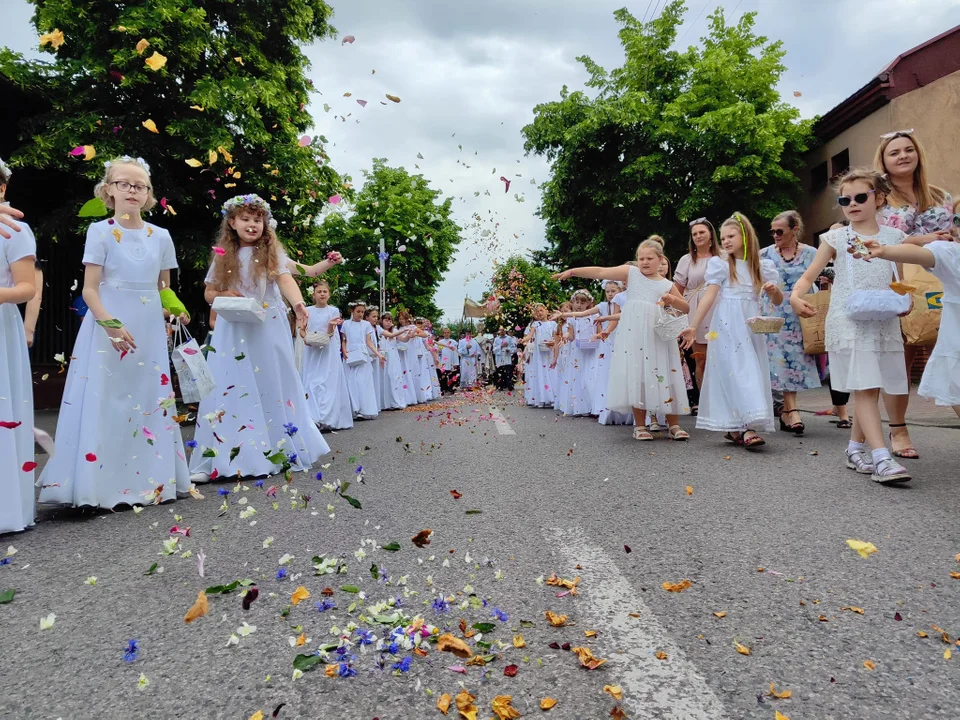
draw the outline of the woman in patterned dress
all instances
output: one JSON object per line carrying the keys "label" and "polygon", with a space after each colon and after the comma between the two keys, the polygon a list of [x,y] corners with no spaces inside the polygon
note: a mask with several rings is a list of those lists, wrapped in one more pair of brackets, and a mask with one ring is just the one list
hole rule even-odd
{"label": "woman in patterned dress", "polygon": [[800,214],[793,210],[779,213],[771,223],[771,234],[775,242],[761,251],[761,258],[771,261],[783,280],[784,301],[778,305],[774,304],[768,296],[764,298],[763,309],[765,315],[784,318],[784,324],[779,334],[766,336],[772,389],[783,391],[783,410],[780,417],[781,430],[802,434],[805,428],[797,409],[796,399],[798,391],[821,387],[815,358],[804,353],[802,332],[799,319],[790,304],[790,297],[793,287],[810,265],[816,255],[816,249],[801,242],[804,228]]}
{"label": "woman in patterned dress", "polygon": [[[893,189],[878,214],[878,224],[901,230],[909,236],[905,242],[921,246],[937,240],[949,240],[953,217],[953,200],[948,192],[930,183],[927,177],[925,153],[913,129],[888,133],[882,136],[874,160],[874,170],[886,174]],[[893,454],[899,458],[919,459],[906,425],[905,417],[910,395],[893,396],[884,394],[884,404],[888,414]],[[917,347],[904,344],[908,378],[917,353]]]}

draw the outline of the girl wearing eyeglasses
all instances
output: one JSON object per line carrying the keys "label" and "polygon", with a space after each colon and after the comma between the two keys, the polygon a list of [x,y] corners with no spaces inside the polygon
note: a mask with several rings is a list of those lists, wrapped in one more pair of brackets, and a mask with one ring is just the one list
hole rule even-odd
{"label": "girl wearing eyeglasses", "polygon": [[797,408],[797,391],[821,387],[815,358],[804,353],[802,332],[799,319],[788,302],[795,284],[811,264],[816,256],[816,251],[812,246],[801,243],[804,228],[801,216],[794,210],[779,213],[770,224],[774,244],[761,250],[761,257],[771,262],[782,278],[785,302],[776,305],[767,298],[763,304],[765,315],[784,318],[784,324],[779,334],[766,336],[771,378],[771,389],[783,393],[783,410],[780,417],[780,430],[802,434],[805,428]]}
{"label": "girl wearing eyeglasses", "polygon": [[54,454],[41,475],[40,503],[113,508],[122,505],[146,505],[172,500],[189,490],[190,482],[179,425],[169,419],[165,403],[172,398],[171,374],[161,292],[169,290],[171,270],[178,267],[173,241],[168,231],[145,221],[141,215],[156,204],[147,162],[127,156],[106,162],[104,175],[94,193],[113,213],[113,217],[91,224],[87,231],[83,259],[85,269],[82,298],[88,306],[73,349],[57,425]]}
{"label": "girl wearing eyeglasses", "polygon": [[892,395],[906,395],[908,386],[900,326],[897,317],[879,320],[853,320],[847,313],[846,302],[855,291],[887,290],[893,278],[893,264],[885,260],[867,258],[864,243],[872,240],[881,245],[897,245],[905,241],[906,236],[901,230],[878,224],[877,213],[883,206],[890,188],[884,177],[873,169],[849,171],[840,181],[838,202],[851,225],[824,233],[814,261],[796,284],[791,295],[791,306],[800,317],[813,317],[817,310],[803,298],[829,262],[834,260],[835,274],[830,305],[825,324],[825,346],[828,353],[832,389],[854,393],[855,403],[853,426],[846,454],[846,466],[882,484],[896,484],[911,481],[911,475],[891,455],[885,444],[878,402],[881,390]]}
{"label": "girl wearing eyeglasses", "polygon": [[[907,243],[922,246],[933,241],[949,239],[953,214],[953,200],[948,192],[930,183],[927,176],[925,152],[911,128],[882,135],[874,160],[874,169],[887,175],[891,188],[885,204],[880,210],[878,220],[880,224],[901,230],[908,235]],[[901,395],[883,395],[890,422],[892,447],[894,456],[909,459],[919,458],[906,426],[905,417],[909,401],[909,393]],[[917,354],[917,346],[905,345],[904,352],[908,378]]]}

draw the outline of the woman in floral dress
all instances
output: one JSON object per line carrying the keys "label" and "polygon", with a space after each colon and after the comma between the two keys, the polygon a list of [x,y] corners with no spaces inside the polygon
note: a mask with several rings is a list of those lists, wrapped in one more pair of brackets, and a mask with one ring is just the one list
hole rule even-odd
{"label": "woman in floral dress", "polygon": [[[882,136],[874,160],[874,169],[887,175],[893,190],[887,198],[887,203],[878,214],[878,224],[901,230],[909,236],[905,242],[922,246],[937,240],[949,240],[953,217],[953,200],[948,192],[931,184],[926,175],[926,157],[922,146],[911,129],[888,133]],[[915,459],[919,457],[904,421],[910,395],[894,396],[884,394],[884,404],[890,419],[892,454],[900,458]],[[917,346],[904,344],[908,378],[917,354]]]}
{"label": "woman in floral dress", "polygon": [[764,311],[765,315],[785,318],[780,334],[768,336],[767,345],[772,389],[783,392],[783,410],[780,417],[780,429],[802,434],[805,428],[797,409],[796,399],[798,391],[820,387],[819,374],[815,357],[804,353],[802,332],[799,319],[790,304],[790,298],[794,285],[809,267],[816,255],[816,249],[801,242],[804,228],[800,214],[793,210],[779,213],[772,221],[771,228],[774,244],[761,250],[761,258],[771,260],[783,281],[784,302],[775,306],[768,296],[764,296]]}

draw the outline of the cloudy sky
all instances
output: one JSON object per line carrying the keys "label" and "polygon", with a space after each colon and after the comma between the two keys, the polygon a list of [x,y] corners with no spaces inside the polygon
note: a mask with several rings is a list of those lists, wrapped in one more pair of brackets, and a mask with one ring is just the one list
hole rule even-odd
{"label": "cloudy sky", "polygon": [[[327,137],[334,167],[361,182],[361,172],[375,156],[424,174],[435,188],[454,198],[455,217],[468,230],[462,247],[436,298],[448,318],[459,318],[464,296],[480,297],[495,258],[543,245],[543,224],[534,216],[539,196],[535,184],[549,177],[543,159],[523,156],[521,128],[531,121],[535,104],[556,99],[563,84],[579,90],[586,76],[574,57],[585,54],[609,69],[623,61],[612,11],[626,4],[636,17],[652,16],[667,0],[485,0],[469,3],[446,0],[328,0],[335,9],[334,24],[342,38],[308,47],[314,83],[321,92],[311,103],[317,131]],[[758,10],[757,32],[785,41],[787,68],[780,90],[808,117],[824,113],[861,86],[899,54],[960,23],[960,0],[688,0],[680,45],[697,44],[714,9],[723,6],[729,19]],[[24,0],[2,0],[5,21],[0,26],[0,44],[30,54],[37,45],[30,21],[33,7]],[[402,98],[401,104],[380,104],[388,93]],[[507,194],[500,175],[512,180]],[[353,44],[340,42],[347,35],[355,37]]]}

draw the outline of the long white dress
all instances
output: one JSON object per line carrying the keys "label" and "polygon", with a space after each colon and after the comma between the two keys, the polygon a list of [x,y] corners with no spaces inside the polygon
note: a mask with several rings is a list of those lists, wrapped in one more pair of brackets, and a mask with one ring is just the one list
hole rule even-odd
{"label": "long white dress", "polygon": [[[370,354],[369,361],[371,364],[371,372],[373,380],[374,391],[378,409],[383,409],[382,386],[382,370],[379,358]],[[378,324],[375,326],[371,324],[371,328],[368,334],[378,351],[382,351],[383,338],[380,336],[381,330]]]}
{"label": "long white dress", "polygon": [[426,352],[425,357],[427,363],[426,372],[427,379],[430,381],[430,394],[432,401],[441,397],[441,387],[438,372],[436,359],[434,357],[433,350],[437,350],[439,354],[435,339],[431,334],[423,340]]}
{"label": "long white dress", "polygon": [[[889,394],[904,395],[909,391],[900,322],[898,318],[875,321],[851,320],[846,311],[846,301],[855,290],[887,290],[893,278],[894,263],[877,258],[868,262],[852,258],[846,249],[853,233],[847,226],[821,235],[821,242],[826,243],[835,249],[835,276],[825,326],[825,346],[829,359],[831,388],[843,392],[880,388]],[[861,239],[874,239],[884,245],[900,244],[907,236],[900,230],[887,226],[881,226],[877,235],[872,237],[860,235]]]}
{"label": "long white dress", "polygon": [[404,409],[407,405],[404,384],[404,371],[397,347],[397,338],[380,337],[380,350],[386,357],[385,365],[381,368],[378,362],[376,369],[381,376],[381,409]]}
{"label": "long white dress", "polygon": [[459,341],[458,346],[458,354],[460,361],[460,374],[459,383],[461,388],[471,388],[477,385],[478,375],[478,359],[481,352],[481,348],[478,342],[473,337],[468,337]]}
{"label": "long white dress", "polygon": [[[305,346],[301,368],[301,380],[307,396],[309,412],[314,422],[322,427],[336,430],[352,428],[353,420],[342,357],[340,335],[337,328],[326,346],[322,347]],[[340,317],[340,310],[327,304],[324,308],[309,307],[308,331],[327,333],[330,321]]]}
{"label": "long white dress", "polygon": [[[239,249],[240,271],[237,285],[232,288],[247,297],[255,298],[267,307],[264,322],[234,322],[221,315],[217,320],[214,351],[206,359],[218,387],[199,404],[195,441],[198,445],[190,457],[190,471],[220,477],[252,477],[273,475],[282,471],[282,465],[269,461],[268,457],[282,451],[294,471],[307,470],[330,449],[312,419],[306,394],[294,361],[293,345],[287,311],[276,280],[256,281],[252,272],[253,246],[244,246]],[[280,274],[287,274],[286,256],[278,249]],[[217,260],[215,256],[204,282],[211,284]]]}
{"label": "long white dress", "polygon": [[[403,388],[407,406],[412,406],[419,403],[416,387],[418,381],[416,375],[417,365],[416,350],[412,336],[407,339],[397,341],[397,347],[403,371]],[[411,330],[415,326],[407,326],[399,329],[403,331]]]}
{"label": "long white dress", "polygon": [[[367,337],[372,335],[373,327],[365,320],[355,321],[348,318],[341,326],[341,331],[346,338],[347,352],[348,359],[346,363],[346,379],[352,410],[355,418],[372,419],[379,415],[379,404],[376,397],[374,385],[373,367],[370,361],[370,352],[366,342]],[[363,362],[356,363],[357,358],[362,358]]]}
{"label": "long white dress", "polygon": [[552,339],[557,327],[556,321],[534,321],[528,326],[525,336],[532,333],[533,337],[530,343],[530,358],[525,364],[525,386],[524,390],[526,404],[535,407],[553,407],[556,393],[557,374],[550,366],[552,362],[552,348],[544,344]]}
{"label": "long white dress", "polygon": [[660,310],[657,304],[660,298],[672,288],[672,282],[665,279],[653,280],[646,277],[632,264],[628,270],[628,287],[615,338],[613,356],[610,365],[606,405],[612,410],[623,413],[631,412],[632,408],[646,410],[649,416],[660,413],[680,415],[690,413],[678,344],[675,339],[663,340],[654,330]]}
{"label": "long white dress", "polygon": [[936,344],[927,362],[918,391],[921,396],[935,400],[938,405],[949,406],[960,406],[960,243],[945,241],[936,241],[925,246],[935,256],[935,266],[930,270],[943,284],[941,324]]}
{"label": "long white dress", "polygon": [[[759,288],[755,288],[746,261],[736,259],[737,283],[731,282],[728,260],[712,257],[707,264],[706,284],[720,286],[720,293],[714,305],[708,340],[707,354],[696,427],[713,431],[736,432],[747,430],[775,431],[766,335],[754,334],[746,324],[748,318],[760,315]],[[760,262],[762,282],[779,282],[779,276],[773,264],[765,259]]]}
{"label": "long white dress", "polygon": [[598,358],[598,349],[581,348],[580,343],[591,342],[592,337],[596,334],[595,326],[592,318],[588,317],[574,319],[574,335],[575,339],[571,351],[573,368],[568,370],[572,375],[574,386],[571,411],[566,414],[585,416],[593,414],[593,410]]}
{"label": "long white dress", "polygon": [[[609,372],[615,347],[617,328],[614,329],[606,340],[601,340],[597,352],[597,360],[594,381],[594,392],[592,396],[593,410],[592,414],[597,415],[599,423],[605,425],[614,425],[633,424],[633,416],[631,412],[618,412],[609,408],[607,402],[607,396],[609,385]],[[619,312],[618,307],[615,302],[605,301],[599,304],[600,310],[600,315],[605,316]]]}
{"label": "long white dress", "polygon": [[[0,533],[17,532],[34,525],[35,513],[34,469],[33,400],[30,364],[23,323],[16,304],[3,302],[0,306],[0,420],[3,424],[0,428]],[[20,220],[20,232],[11,232],[10,240],[0,239],[0,287],[11,289],[14,285],[11,267],[15,262],[36,256],[36,243],[32,231]]]}
{"label": "long white dress", "polygon": [[137,348],[124,356],[118,352],[102,327],[98,326],[91,311],[84,316],[72,353],[57,425],[55,453],[41,473],[39,502],[109,508],[170,500],[188,491],[190,483],[179,425],[171,419],[175,411],[166,331],[158,288],[160,271],[178,268],[172,238],[167,231],[149,223],[139,230],[125,229],[111,219],[92,224],[88,229],[82,263],[103,267],[99,293],[102,304],[131,333]]}

